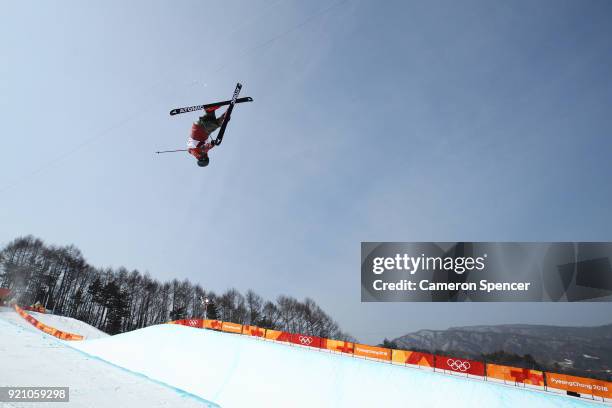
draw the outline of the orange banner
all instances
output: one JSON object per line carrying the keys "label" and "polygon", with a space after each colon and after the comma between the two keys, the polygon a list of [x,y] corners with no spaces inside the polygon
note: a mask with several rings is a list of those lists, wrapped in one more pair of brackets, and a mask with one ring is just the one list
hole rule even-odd
{"label": "orange banner", "polygon": [[24,309],[28,311],[31,311],[41,313],[46,313],[46,308],[45,310],[44,306],[24,306],[23,310]]}
{"label": "orange banner", "polygon": [[380,347],[376,347],[362,344],[354,344],[354,355],[359,356],[378,359],[380,360],[389,361],[391,360],[391,349],[384,348]]}
{"label": "orange banner", "polygon": [[76,334],[65,332],[46,325],[40,322],[36,319],[27,313],[17,305],[14,305],[16,312],[27,321],[34,326],[40,330],[50,335],[54,336],[63,340],[82,340],[85,338],[83,336]]}
{"label": "orange banner", "polygon": [[222,325],[221,330],[225,332],[235,333],[240,334],[242,334],[242,326],[243,325],[230,322],[223,322]]}
{"label": "orange banner", "polygon": [[353,354],[354,348],[354,343],[344,341],[328,339],[322,339],[321,348],[340,352]]}
{"label": "orange banner", "polygon": [[612,383],[610,382],[575,376],[545,372],[548,387],[583,394],[592,395],[604,398],[612,399]]}
{"label": "orange banner", "polygon": [[264,337],[265,335],[265,329],[254,326],[244,325],[243,328],[242,334],[255,337]]}
{"label": "orange banner", "polygon": [[275,330],[267,329],[265,334],[265,338],[269,340],[272,340],[285,342],[289,342],[290,338],[290,333]]}
{"label": "orange banner", "polygon": [[515,367],[492,364],[487,363],[486,366],[487,377],[498,379],[511,382],[529,384],[539,386],[544,386],[544,381],[543,372],[536,370],[519,368]]}
{"label": "orange banner", "polygon": [[404,350],[400,350],[392,349],[392,361],[396,363],[416,365],[428,367],[434,367],[434,357],[432,354],[410,351]]}
{"label": "orange banner", "polygon": [[218,320],[214,320],[206,319],[208,320],[204,320],[204,328],[209,329],[217,330],[221,330],[222,328],[222,322]]}

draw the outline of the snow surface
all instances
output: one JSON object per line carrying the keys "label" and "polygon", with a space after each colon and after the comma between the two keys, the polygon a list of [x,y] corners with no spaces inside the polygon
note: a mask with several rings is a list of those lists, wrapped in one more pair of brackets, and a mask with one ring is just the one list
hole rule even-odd
{"label": "snow surface", "polygon": [[[101,407],[118,408],[126,407],[139,408],[149,407],[158,408],[182,407],[189,408],[218,407],[198,397],[100,360],[67,346],[67,342],[55,338],[44,333],[28,323],[10,308],[0,308],[0,386],[70,386],[70,402],[57,404],[60,407],[89,408]],[[26,403],[0,403],[1,408],[14,408],[52,406],[56,404]]]}
{"label": "snow surface", "polygon": [[[29,324],[10,308],[0,308],[0,386],[70,386],[70,402],[61,406],[74,407],[239,407],[430,407],[451,406],[455,408],[478,406],[503,407],[591,407],[601,405],[585,400],[476,380],[319,351],[242,336],[174,325],[159,325],[111,337],[98,334],[100,338],[84,341],[66,342],[45,334]],[[77,320],[32,313],[44,323],[55,327],[81,334],[97,330]],[[0,407],[35,407],[41,404],[28,403],[10,404],[0,402]]]}
{"label": "snow surface", "polygon": [[[85,340],[90,339],[108,337],[109,335],[90,325],[79,320],[68,317],[60,316],[49,314],[26,311],[30,315],[42,323],[54,328],[64,331],[85,336]],[[13,308],[4,307],[0,307],[0,312],[5,320],[8,320],[22,327],[33,328],[32,325],[16,313]]]}
{"label": "snow surface", "polygon": [[344,355],[323,352],[236,335],[174,325],[158,325],[135,331],[101,339],[70,343],[70,345],[87,353],[180,388],[224,407],[401,407],[409,406],[426,407],[450,406],[454,408],[479,406],[498,407],[591,407],[599,405],[585,400],[449,375],[362,359]]}
{"label": "snow surface", "polygon": [[33,317],[45,325],[67,332],[84,336],[86,340],[100,338],[109,336],[109,335],[90,325],[79,320],[68,317],[52,315],[52,314],[25,311]]}

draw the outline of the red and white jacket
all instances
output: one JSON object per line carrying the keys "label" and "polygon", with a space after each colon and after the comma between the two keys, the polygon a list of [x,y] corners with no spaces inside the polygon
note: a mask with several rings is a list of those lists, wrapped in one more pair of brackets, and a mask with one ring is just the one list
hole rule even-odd
{"label": "red and white jacket", "polygon": [[198,125],[195,122],[192,126],[191,134],[187,142],[188,152],[192,155],[197,159],[201,159],[205,155],[207,155],[209,150],[211,150],[214,146],[211,142],[207,142],[209,135],[203,127]]}

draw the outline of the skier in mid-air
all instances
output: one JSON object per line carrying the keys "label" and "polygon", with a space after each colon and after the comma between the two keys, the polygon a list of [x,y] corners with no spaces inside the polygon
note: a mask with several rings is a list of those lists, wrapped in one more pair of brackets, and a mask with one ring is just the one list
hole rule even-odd
{"label": "skier in mid-air", "polygon": [[[173,109],[169,112],[171,116],[179,114],[203,110],[206,113],[193,123],[186,150],[197,159],[198,166],[205,167],[209,164],[209,158],[208,153],[213,147],[218,146],[222,143],[227,125],[231,118],[232,111],[236,103],[252,102],[254,98],[248,97],[237,98],[243,85],[237,83],[231,100],[222,101],[206,104]],[[218,119],[216,116],[216,110],[227,105],[227,110]],[[173,150],[157,151],[156,154],[185,151],[185,149]],[[220,128],[220,131],[216,138],[211,137],[212,133]]]}
{"label": "skier in mid-air", "polygon": [[206,109],[206,114],[200,117],[197,121],[193,123],[190,136],[187,144],[188,152],[196,158],[198,166],[205,167],[209,164],[210,159],[209,158],[208,153],[215,145],[214,140],[208,141],[209,138],[212,133],[222,126],[226,116],[227,111],[218,118],[217,119],[215,113],[217,106],[210,109]]}

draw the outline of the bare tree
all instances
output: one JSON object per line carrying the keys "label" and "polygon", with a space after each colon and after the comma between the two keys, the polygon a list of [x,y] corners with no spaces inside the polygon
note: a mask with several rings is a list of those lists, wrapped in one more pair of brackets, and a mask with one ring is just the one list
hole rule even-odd
{"label": "bare tree", "polygon": [[220,296],[186,280],[181,281],[174,279],[169,282],[159,282],[146,273],[142,274],[137,270],[130,271],[125,268],[96,268],[88,264],[79,249],[72,245],[61,247],[45,245],[43,241],[31,235],[14,239],[0,251],[0,286],[10,288],[19,304],[31,304],[38,301],[55,313],[78,318],[103,330],[115,333],[128,331],[181,318],[202,317],[204,312],[203,298],[208,298],[207,314],[209,318],[279,330],[349,340],[350,336],[340,331],[338,326],[312,299],[307,298],[302,302],[288,296],[278,296],[276,303],[267,301],[250,289],[243,295],[233,287]]}

